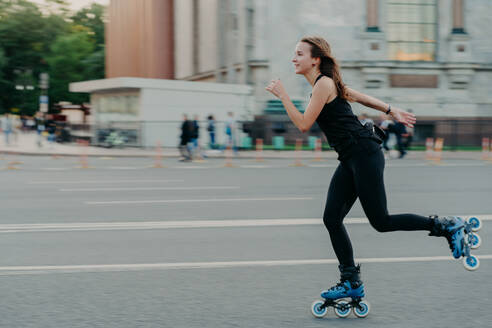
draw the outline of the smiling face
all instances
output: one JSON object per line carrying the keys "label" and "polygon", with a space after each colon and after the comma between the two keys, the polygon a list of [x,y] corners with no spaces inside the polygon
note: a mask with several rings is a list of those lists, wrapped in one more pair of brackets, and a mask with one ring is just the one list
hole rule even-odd
{"label": "smiling face", "polygon": [[319,62],[319,58],[311,58],[311,45],[305,42],[300,42],[296,45],[295,54],[292,60],[294,64],[295,68],[295,74],[305,74],[314,68]]}

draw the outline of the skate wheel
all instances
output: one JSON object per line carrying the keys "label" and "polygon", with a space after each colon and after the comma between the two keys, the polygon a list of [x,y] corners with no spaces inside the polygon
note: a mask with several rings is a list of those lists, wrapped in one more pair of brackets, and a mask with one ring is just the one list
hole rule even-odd
{"label": "skate wheel", "polygon": [[478,269],[480,264],[479,260],[476,256],[472,255],[468,256],[470,257],[465,257],[463,260],[463,264],[465,268],[466,269],[470,271],[474,271]]}
{"label": "skate wheel", "polygon": [[369,302],[365,301],[360,301],[359,304],[359,306],[354,306],[353,310],[355,315],[360,318],[364,318],[367,317],[370,311],[370,306]]}
{"label": "skate wheel", "polygon": [[321,318],[325,316],[327,312],[327,307],[322,307],[325,301],[317,300],[313,302],[311,308],[311,313],[317,318]]}
{"label": "skate wheel", "polygon": [[481,243],[481,239],[479,235],[477,234],[471,233],[473,234],[470,234],[471,245],[470,246],[472,249],[476,249],[480,247]]}
{"label": "skate wheel", "polygon": [[472,217],[467,219],[467,223],[468,223],[472,225],[472,231],[476,232],[477,231],[481,229],[482,225],[482,223],[480,219],[475,217]]}
{"label": "skate wheel", "polygon": [[349,302],[345,301],[341,300],[343,301],[338,301],[335,307],[334,308],[335,315],[341,318],[345,318],[350,315],[351,309]]}

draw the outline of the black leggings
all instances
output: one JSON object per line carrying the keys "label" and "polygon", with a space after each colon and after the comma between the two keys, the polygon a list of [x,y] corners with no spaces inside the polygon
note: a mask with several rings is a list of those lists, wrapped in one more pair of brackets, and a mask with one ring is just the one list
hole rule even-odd
{"label": "black leggings", "polygon": [[430,231],[432,222],[431,218],[412,214],[388,215],[386,196],[383,177],[384,165],[384,156],[381,150],[369,153],[363,149],[340,163],[333,176],[330,184],[323,219],[324,223],[329,232],[334,250],[340,264],[347,266],[354,266],[352,245],[343,223],[344,218],[351,208],[358,196],[362,207],[371,225],[379,232],[386,232],[402,230],[407,231],[426,230]]}

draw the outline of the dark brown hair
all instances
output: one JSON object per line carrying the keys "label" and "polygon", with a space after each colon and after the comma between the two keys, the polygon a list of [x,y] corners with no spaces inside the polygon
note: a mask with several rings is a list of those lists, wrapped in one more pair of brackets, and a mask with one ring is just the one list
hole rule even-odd
{"label": "dark brown hair", "polygon": [[330,46],[326,40],[321,37],[313,36],[302,37],[301,42],[308,43],[311,47],[311,57],[316,58],[320,58],[320,64],[319,68],[321,73],[326,76],[330,77],[334,81],[337,91],[337,95],[341,98],[346,100],[350,100],[347,91],[346,87],[342,79],[339,66],[336,60],[332,55]]}

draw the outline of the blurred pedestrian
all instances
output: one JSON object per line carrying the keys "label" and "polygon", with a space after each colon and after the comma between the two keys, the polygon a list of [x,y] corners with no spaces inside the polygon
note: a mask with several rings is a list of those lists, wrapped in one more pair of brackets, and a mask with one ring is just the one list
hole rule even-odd
{"label": "blurred pedestrian", "polygon": [[195,114],[192,122],[191,143],[192,158],[198,156],[199,152],[199,140],[198,142],[199,136],[199,128],[200,130],[199,123],[199,116]]}
{"label": "blurred pedestrian", "polygon": [[209,140],[210,138],[209,145],[210,149],[214,149],[215,147],[215,132],[216,126],[215,128],[216,123],[213,115],[209,115],[207,118],[207,130],[209,133]]}
{"label": "blurred pedestrian", "polygon": [[364,125],[368,123],[370,124],[374,124],[374,121],[370,118],[369,117],[366,113],[361,113],[359,117],[359,121],[360,121],[362,125]]}
{"label": "blurred pedestrian", "polygon": [[322,37],[305,37],[297,44],[293,61],[296,74],[303,75],[312,87],[312,96],[304,113],[299,112],[290,99],[280,79],[273,79],[265,89],[280,99],[290,119],[301,132],[307,132],[316,121],[326,136],[330,145],[337,152],[340,163],[333,176],[329,187],[323,221],[330,235],[333,248],[338,259],[341,279],[340,283],[325,291],[321,295],[324,299],[333,300],[349,297],[356,299],[364,296],[364,285],[360,278],[360,265],[355,266],[352,245],[343,223],[344,218],[358,198],[371,225],[379,232],[400,231],[431,231],[430,235],[446,237],[455,258],[463,256],[464,232],[464,220],[453,217],[443,218],[435,216],[427,217],[414,214],[406,214],[390,215],[387,208],[385,188],[383,179],[384,173],[385,159],[380,146],[381,140],[375,135],[373,130],[361,125],[348,102],[353,101],[385,113],[396,121],[411,127],[417,121],[414,115],[375,98],[349,88],[343,83],[339,67],[331,52],[329,44]]}
{"label": "blurred pedestrian", "polygon": [[18,144],[19,136],[22,133],[23,129],[23,123],[20,116],[16,115],[13,115],[12,118],[12,130],[13,142],[16,146]]}
{"label": "blurred pedestrian", "polygon": [[187,114],[183,114],[183,121],[181,127],[180,145],[179,146],[180,153],[182,157],[179,161],[191,161],[192,157],[190,150],[189,144],[191,140],[193,125],[192,127],[192,122],[188,120]]}
{"label": "blurred pedestrian", "polygon": [[226,143],[226,147],[231,147],[235,154],[237,153],[236,135],[237,131],[236,121],[235,121],[233,112],[228,112],[228,117],[225,123]]}
{"label": "blurred pedestrian", "polygon": [[42,147],[43,145],[43,134],[45,130],[45,121],[44,116],[42,112],[37,112],[34,119],[35,124],[37,133],[37,143],[38,147]]}
{"label": "blurred pedestrian", "polygon": [[393,129],[392,124],[393,126],[393,120],[390,119],[387,115],[383,114],[380,115],[381,122],[379,123],[379,127],[386,133],[384,139],[383,137],[383,141],[382,146],[385,151],[389,151],[390,149],[388,146],[388,142],[392,132],[393,134]]}
{"label": "blurred pedestrian", "polygon": [[52,148],[55,141],[56,125],[53,115],[48,115],[47,118],[45,125],[46,123],[46,131],[48,134],[47,140]]}
{"label": "blurred pedestrian", "polygon": [[10,135],[12,134],[13,130],[13,123],[11,115],[8,113],[6,113],[3,117],[1,123],[1,127],[5,137],[5,143],[7,146],[10,145]]}
{"label": "blurred pedestrian", "polygon": [[393,134],[394,132],[396,138],[398,151],[400,152],[399,158],[403,158],[406,154],[407,153],[404,146],[403,141],[403,136],[406,132],[406,128],[404,124],[400,123],[401,122],[394,121],[393,128]]}

